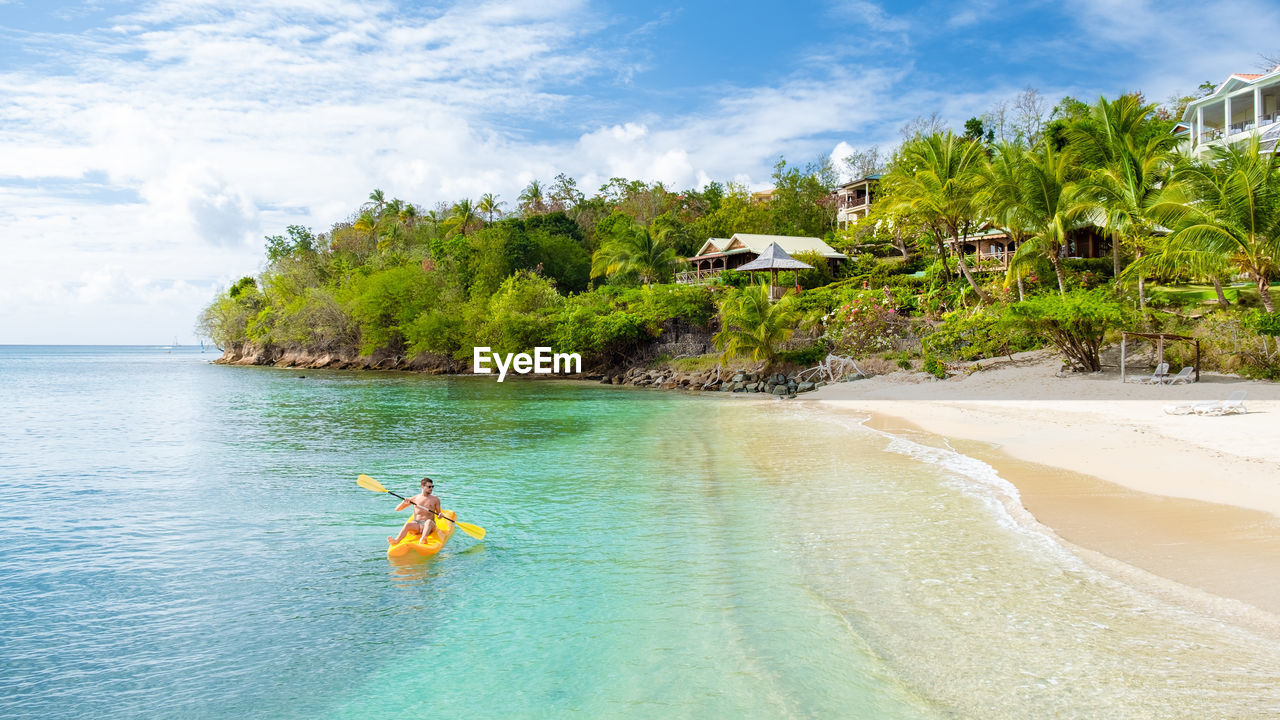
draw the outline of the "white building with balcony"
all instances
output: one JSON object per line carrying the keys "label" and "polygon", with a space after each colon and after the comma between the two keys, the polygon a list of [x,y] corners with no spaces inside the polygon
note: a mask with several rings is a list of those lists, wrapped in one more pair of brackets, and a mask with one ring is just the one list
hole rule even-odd
{"label": "white building with balcony", "polygon": [[1280,137],[1280,65],[1264,74],[1232,74],[1209,95],[1189,103],[1181,121],[1190,127],[1188,135],[1189,153],[1197,155],[1214,145],[1231,144],[1245,140],[1256,131],[1261,131],[1265,147],[1270,148]]}
{"label": "white building with balcony", "polygon": [[873,199],[873,193],[881,177],[878,173],[840,185],[833,192],[836,202],[837,217],[836,215],[837,230],[846,230],[868,215]]}

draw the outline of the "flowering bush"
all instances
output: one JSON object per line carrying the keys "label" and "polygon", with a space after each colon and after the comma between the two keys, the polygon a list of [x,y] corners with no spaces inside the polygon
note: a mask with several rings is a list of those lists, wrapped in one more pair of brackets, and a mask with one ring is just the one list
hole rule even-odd
{"label": "flowering bush", "polygon": [[907,325],[906,321],[901,315],[891,294],[872,291],[855,295],[822,318],[825,330],[824,334],[837,352],[855,357],[865,357],[876,352],[893,349],[895,339],[901,336]]}

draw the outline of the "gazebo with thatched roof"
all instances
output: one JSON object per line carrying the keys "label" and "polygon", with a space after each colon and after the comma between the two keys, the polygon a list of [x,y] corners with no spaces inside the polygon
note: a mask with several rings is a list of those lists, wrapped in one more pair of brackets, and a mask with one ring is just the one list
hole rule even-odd
{"label": "gazebo with thatched roof", "polygon": [[813,269],[811,265],[794,259],[774,241],[756,259],[737,268],[737,270],[751,273],[768,271],[771,275],[770,295],[773,300],[781,299],[786,289],[777,286],[777,275],[778,271]]}

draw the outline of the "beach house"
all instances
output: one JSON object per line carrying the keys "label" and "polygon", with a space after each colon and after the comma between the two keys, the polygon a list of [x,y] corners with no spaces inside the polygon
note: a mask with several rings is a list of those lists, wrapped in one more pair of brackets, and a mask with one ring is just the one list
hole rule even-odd
{"label": "beach house", "polygon": [[836,202],[836,227],[840,230],[845,230],[868,216],[874,197],[874,190],[882,175],[874,174],[860,179],[851,181],[838,186],[833,192]]}
{"label": "beach house", "polygon": [[682,284],[700,284],[708,282],[719,272],[738,268],[758,258],[773,242],[789,255],[793,256],[799,253],[816,252],[824,257],[833,268],[849,259],[846,255],[835,250],[819,238],[809,237],[737,233],[729,238],[708,238],[695,255],[687,259],[694,269],[677,274],[676,281]]}
{"label": "beach house", "polygon": [[1209,95],[1189,103],[1181,119],[1189,128],[1184,149],[1197,156],[1213,146],[1234,143],[1247,139],[1251,133],[1260,131],[1264,149],[1272,150],[1280,139],[1280,64],[1268,72],[1260,74],[1240,73],[1232,74]]}

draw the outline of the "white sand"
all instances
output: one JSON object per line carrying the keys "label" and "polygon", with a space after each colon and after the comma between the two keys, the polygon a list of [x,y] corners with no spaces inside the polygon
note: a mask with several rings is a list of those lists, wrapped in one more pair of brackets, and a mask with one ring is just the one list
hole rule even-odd
{"label": "white sand", "polygon": [[[1280,516],[1280,384],[1205,373],[1198,384],[1171,386],[1119,383],[1119,373],[1057,375],[1061,364],[1051,353],[1037,351],[994,362],[988,369],[938,382],[922,374],[899,373],[825,387],[801,397],[839,408],[900,418],[936,435],[992,443],[1011,457],[1086,474],[1142,492],[1236,506]],[[1234,390],[1247,390],[1246,414],[1219,417],[1165,414],[1163,407],[1182,402],[1226,399]]]}

